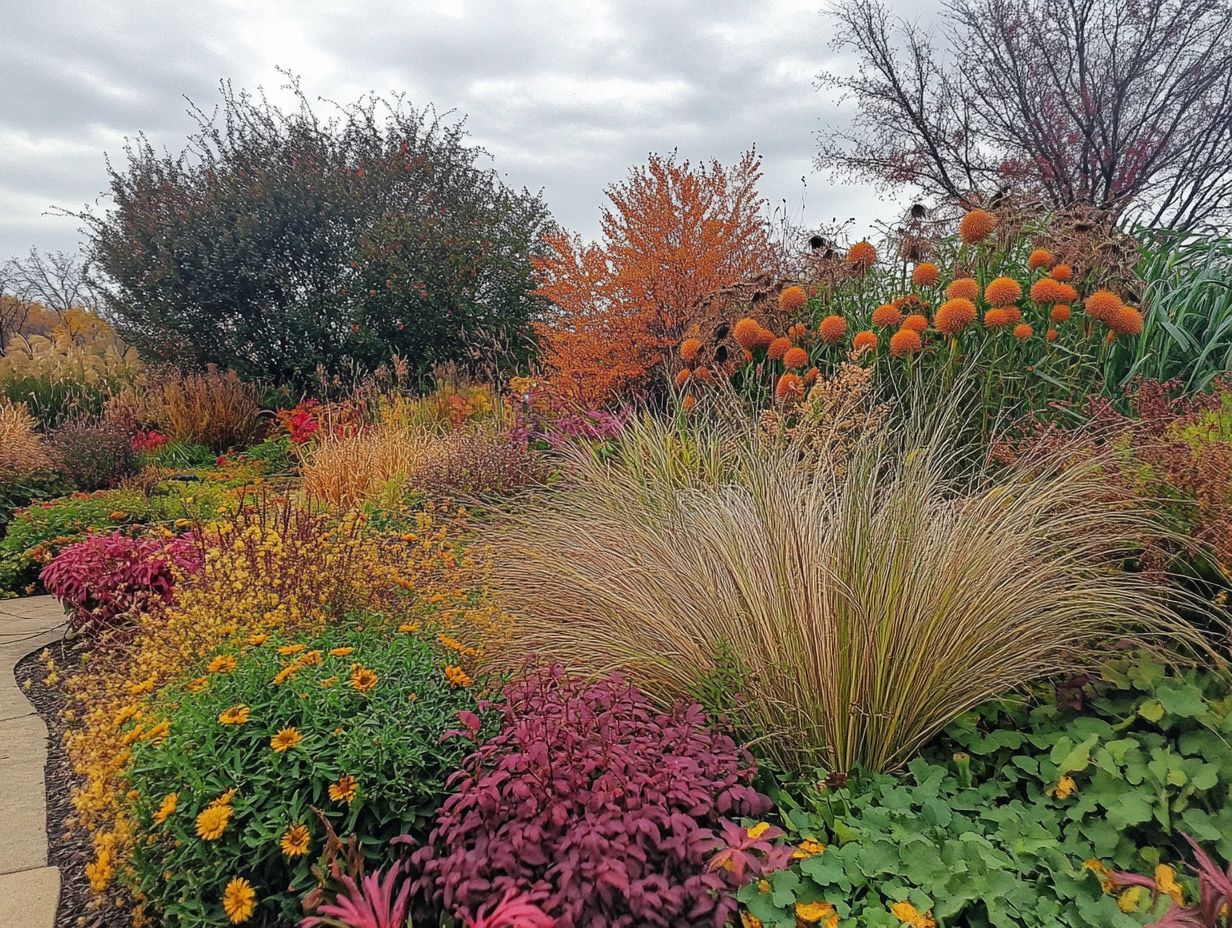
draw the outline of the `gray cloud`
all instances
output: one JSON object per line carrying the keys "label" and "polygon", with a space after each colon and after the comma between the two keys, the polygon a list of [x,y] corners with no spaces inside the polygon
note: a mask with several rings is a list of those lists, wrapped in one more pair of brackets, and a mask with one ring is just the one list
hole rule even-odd
{"label": "gray cloud", "polygon": [[6,88],[0,96],[0,258],[29,248],[72,249],[79,243],[78,221],[46,213],[53,207],[77,208],[95,201],[105,188],[104,155],[120,156],[124,137],[143,132],[157,144],[178,152],[192,123],[185,111],[185,96],[209,107],[220,79],[280,96],[278,65],[299,73],[309,94],[346,102],[366,91],[404,92],[411,102],[467,115],[468,129],[509,183],[543,191],[558,220],[585,235],[596,235],[604,188],[653,151],[677,149],[684,158],[732,160],[754,143],[764,159],[763,191],[772,206],[786,203],[791,216],[813,224],[856,216],[859,229],[894,212],[864,187],[836,185],[811,169],[816,131],[847,116],[813,86],[817,71],[837,64],[827,45],[831,30],[814,0],[750,3],[739,0],[521,0],[401,0],[274,2],[255,0],[203,0],[185,5],[149,0],[54,0],[34,5],[5,0]]}

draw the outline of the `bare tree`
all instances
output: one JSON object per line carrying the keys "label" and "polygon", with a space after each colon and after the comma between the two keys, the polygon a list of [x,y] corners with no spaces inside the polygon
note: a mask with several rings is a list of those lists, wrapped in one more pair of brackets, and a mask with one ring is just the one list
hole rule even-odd
{"label": "bare tree", "polygon": [[886,185],[914,183],[928,193],[971,206],[1007,189],[1029,192],[1053,206],[1089,205],[1130,221],[1177,228],[1228,223],[1232,208],[1232,0],[949,0],[944,13],[946,44],[907,21],[893,21],[881,0],[838,0],[833,12],[840,26],[834,45],[859,56],[857,72],[822,74],[821,83],[854,98],[860,108],[850,130],[823,136],[818,165]]}
{"label": "bare tree", "polygon": [[10,261],[15,288],[27,298],[62,316],[74,307],[95,311],[97,307],[96,296],[88,274],[86,262],[80,254],[62,251],[42,252],[33,247],[26,257]]}

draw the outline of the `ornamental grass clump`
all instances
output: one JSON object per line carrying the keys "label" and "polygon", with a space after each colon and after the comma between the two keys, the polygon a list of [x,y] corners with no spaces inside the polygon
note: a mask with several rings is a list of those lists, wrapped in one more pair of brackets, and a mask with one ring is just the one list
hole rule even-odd
{"label": "ornamental grass clump", "polygon": [[[566,457],[560,484],[530,507],[511,508],[493,534],[492,582],[497,597],[515,619],[510,662],[526,651],[546,654],[581,672],[604,673],[620,667],[662,704],[699,690],[727,653],[742,672],[741,732],[766,756],[790,770],[894,770],[960,712],[1032,681],[1089,666],[1129,634],[1159,641],[1197,641],[1196,633],[1173,614],[1159,585],[1119,569],[1143,536],[1158,530],[1149,508],[1109,485],[1104,458],[1094,456],[1066,468],[1063,450],[1001,470],[954,449],[944,422],[872,430],[842,455],[815,457],[787,443],[768,443],[749,426],[647,421],[638,426],[632,450],[601,458],[577,448]],[[712,455],[722,463],[698,465]]]}
{"label": "ornamental grass clump", "polygon": [[310,498],[337,508],[345,508],[382,497],[395,496],[405,487],[407,476],[430,447],[442,439],[423,427],[380,424],[351,433],[325,434],[312,448],[302,467],[304,490]]}
{"label": "ornamental grass clump", "polygon": [[[728,737],[710,728],[699,704],[678,703],[670,712],[656,709],[640,691],[617,675],[589,683],[554,667],[537,671],[506,687],[499,711],[500,731],[479,745],[448,784],[454,793],[441,807],[428,847],[415,853],[413,863],[421,871],[416,888],[449,915],[465,921],[502,893],[525,892],[559,927],[656,925],[686,928],[727,926],[736,910],[727,871],[710,872],[707,865],[722,819],[762,816],[771,802],[752,787],[755,768],[751,757]],[[479,718],[464,714],[463,723],[477,736]]]}

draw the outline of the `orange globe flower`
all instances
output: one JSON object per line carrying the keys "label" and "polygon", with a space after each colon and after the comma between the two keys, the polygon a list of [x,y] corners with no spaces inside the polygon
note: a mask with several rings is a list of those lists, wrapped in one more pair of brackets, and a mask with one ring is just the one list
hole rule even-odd
{"label": "orange globe flower", "polygon": [[960,298],[973,301],[979,297],[979,283],[972,277],[961,277],[951,282],[945,291],[947,298],[952,299]]}
{"label": "orange globe flower", "polygon": [[1002,276],[994,279],[985,287],[984,296],[987,303],[993,306],[998,306],[1015,303],[1022,297],[1022,287],[1017,281],[1011,278]]}
{"label": "orange globe flower", "polygon": [[803,322],[796,322],[788,330],[787,335],[793,342],[798,344],[806,338],[808,333],[808,328]]}
{"label": "orange globe flower", "polygon": [[847,262],[859,270],[866,270],[872,267],[876,260],[877,254],[873,245],[867,241],[863,241],[852,244],[847,255]]}
{"label": "orange globe flower", "polygon": [[1073,286],[1067,283],[1062,282],[1058,282],[1056,286],[1056,292],[1060,298],[1059,302],[1067,303],[1071,304],[1078,301],[1079,295]]}
{"label": "orange globe flower", "polygon": [[795,285],[784,288],[779,295],[779,305],[780,309],[789,312],[797,310],[803,307],[807,304],[807,295],[805,291],[802,287]]}
{"label": "orange globe flower", "polygon": [[870,330],[863,330],[854,336],[852,345],[854,353],[858,355],[862,354],[867,351],[875,351],[878,344],[878,339],[876,334]]}
{"label": "orange globe flower", "polygon": [[946,335],[952,337],[959,333],[977,319],[977,311],[975,305],[969,299],[961,298],[953,298],[943,303],[936,313],[934,320],[934,328]]}
{"label": "orange globe flower", "polygon": [[912,314],[903,319],[902,328],[914,331],[918,333],[922,333],[928,329],[928,322],[927,317],[921,314]]}
{"label": "orange globe flower", "polygon": [[1031,337],[1035,333],[1031,325],[1024,323],[1019,323],[1013,330],[1013,336],[1021,342]]}
{"label": "orange globe flower", "polygon": [[903,318],[903,314],[894,306],[890,304],[882,304],[876,308],[873,312],[871,321],[873,326],[881,328],[893,328],[902,324]]}
{"label": "orange globe flower", "polygon": [[803,383],[805,387],[810,387],[816,383],[820,376],[820,372],[818,368],[814,366],[807,371],[803,377]]}
{"label": "orange globe flower", "polygon": [[921,287],[931,287],[936,285],[940,276],[939,270],[936,264],[931,262],[923,262],[915,266],[912,275],[912,282],[914,286]]}
{"label": "orange globe flower", "polygon": [[1117,313],[1107,320],[1108,327],[1118,335],[1127,336],[1137,336],[1143,331],[1144,319],[1140,311],[1132,307],[1122,305]]}
{"label": "orange globe flower", "polygon": [[1001,328],[1011,324],[1011,318],[1005,307],[994,307],[986,312],[984,316],[984,325],[988,328]]}
{"label": "orange globe flower", "polygon": [[682,409],[686,412],[691,411],[696,405],[696,398],[692,395],[686,395],[682,402]]}
{"label": "orange globe flower", "polygon": [[768,352],[768,357],[774,360],[781,360],[786,353],[792,346],[791,340],[785,337],[779,337],[772,340],[769,345]]}
{"label": "orange globe flower", "polygon": [[845,335],[847,328],[846,320],[842,317],[837,315],[829,315],[820,323],[818,333],[820,338],[828,344],[834,344],[841,340]]}
{"label": "orange globe flower", "polygon": [[918,352],[922,349],[923,345],[922,339],[919,333],[913,329],[905,327],[894,333],[890,340],[890,352],[895,357],[900,357]]}
{"label": "orange globe flower", "polygon": [[1119,296],[1111,290],[1102,289],[1095,292],[1084,301],[1084,307],[1087,315],[1095,319],[1109,323],[1117,316],[1123,305]]}
{"label": "orange globe flower", "polygon": [[679,350],[680,357],[683,362],[690,365],[695,362],[700,352],[703,345],[701,340],[695,337],[691,337],[684,340],[681,344]]}
{"label": "orange globe flower", "polygon": [[1056,260],[1053,254],[1045,248],[1036,248],[1031,253],[1028,259],[1028,268],[1033,271],[1038,269],[1051,267]]}
{"label": "orange globe flower", "polygon": [[786,368],[793,369],[804,367],[808,364],[809,359],[807,351],[800,347],[792,347],[783,355],[783,363]]}
{"label": "orange globe flower", "polygon": [[985,239],[995,228],[997,223],[994,215],[982,209],[977,208],[966,213],[960,222],[959,229],[960,237],[968,244],[975,244]]}
{"label": "orange globe flower", "polygon": [[775,395],[779,400],[784,401],[803,398],[803,381],[798,375],[789,372],[782,375],[776,384]]}
{"label": "orange globe flower", "polygon": [[677,387],[683,387],[689,380],[691,376],[690,369],[684,368],[679,371],[675,377],[674,381]]}
{"label": "orange globe flower", "polygon": [[1071,307],[1067,304],[1057,304],[1052,307],[1050,311],[1050,318],[1052,322],[1058,324],[1066,322],[1071,318]]}
{"label": "orange globe flower", "polygon": [[693,372],[694,379],[702,383],[710,383],[712,379],[711,371],[708,367],[703,366],[696,368]]}
{"label": "orange globe flower", "polygon": [[1066,263],[1059,263],[1052,268],[1049,276],[1053,279],[1060,282],[1066,282],[1071,280],[1073,276],[1073,271],[1071,266]]}
{"label": "orange globe flower", "polygon": [[1021,311],[1015,306],[1007,306],[1002,308],[1005,312],[1007,320],[1009,324],[1014,324],[1022,321],[1023,317]]}
{"label": "orange globe flower", "polygon": [[1048,342],[1054,342],[1058,339],[1059,335],[1057,329],[1049,327],[1046,333],[1046,337]]}
{"label": "orange globe flower", "polygon": [[732,331],[737,343],[743,348],[749,351],[767,346],[773,339],[773,335],[759,323],[750,317],[746,317],[739,320],[735,325]]}

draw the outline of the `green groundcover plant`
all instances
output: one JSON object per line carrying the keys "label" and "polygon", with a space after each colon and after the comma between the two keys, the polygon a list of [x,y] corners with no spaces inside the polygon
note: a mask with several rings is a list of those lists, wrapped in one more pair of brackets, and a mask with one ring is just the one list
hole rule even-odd
{"label": "green groundcover plant", "polygon": [[415,635],[378,630],[380,623],[357,620],[328,629],[306,643],[258,637],[235,654],[235,668],[225,656],[186,690],[165,693],[157,711],[165,711],[169,731],[163,739],[135,744],[131,780],[137,836],[132,864],[133,887],[161,913],[166,925],[219,926],[230,924],[223,902],[229,884],[242,879],[252,890],[251,925],[291,925],[299,914],[299,895],[319,884],[313,870],[326,844],[327,826],[340,836],[354,835],[363,854],[373,866],[386,857],[390,839],[405,834],[421,839],[445,792],[443,784],[467,750],[467,741],[441,737],[458,726],[457,712],[477,706],[473,690],[452,684],[445,674],[443,651]]}
{"label": "green groundcover plant", "polygon": [[1206,672],[1172,673],[1143,657],[1037,705],[992,703],[960,718],[900,776],[830,777],[798,802],[781,798],[785,823],[798,849],[792,865],[744,886],[738,897],[764,926],[792,927],[798,918],[827,925],[993,928],[1132,928],[1160,914],[1168,905],[1144,890],[1114,886],[1111,871],[1154,872],[1156,882],[1191,902],[1197,889],[1181,868],[1190,855],[1184,832],[1224,859],[1232,852],[1232,699],[1226,677]]}

